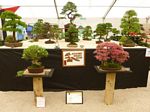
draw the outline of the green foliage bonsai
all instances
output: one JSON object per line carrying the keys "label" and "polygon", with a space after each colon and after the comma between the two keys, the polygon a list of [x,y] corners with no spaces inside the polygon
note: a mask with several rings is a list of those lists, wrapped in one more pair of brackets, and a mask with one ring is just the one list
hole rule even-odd
{"label": "green foliage bonsai", "polygon": [[[77,13],[77,6],[72,2],[67,2],[63,7],[61,14],[66,16],[61,18],[66,18],[67,17],[70,21],[70,23],[65,25],[65,33],[66,33],[70,26],[71,25],[76,25],[72,23],[74,22],[73,21],[78,17],[81,17],[81,14]],[[70,38],[73,38],[71,37],[67,37],[65,34],[65,41],[66,41],[70,42]],[[70,33],[68,36],[71,35]],[[78,38],[77,41],[79,40]]]}
{"label": "green foliage bonsai", "polygon": [[49,40],[45,42],[46,44],[51,43],[56,43],[50,39],[53,39],[58,40],[59,39],[62,32],[58,25],[56,24],[54,25],[50,25],[49,30],[49,35],[48,33]]}
{"label": "green foliage bonsai", "polygon": [[116,28],[112,28],[112,31],[111,31],[113,34],[113,36],[110,36],[111,41],[112,40],[119,41],[121,37],[122,36],[118,36],[118,34],[121,32]]}
{"label": "green foliage bonsai", "polygon": [[132,40],[125,36],[122,36],[120,40],[119,39],[120,44],[124,46],[125,47],[134,47],[135,45],[135,44]]}
{"label": "green foliage bonsai", "polygon": [[82,34],[83,32],[83,40],[91,40],[92,34],[92,27],[90,26],[86,26],[83,31]]}
{"label": "green foliage bonsai", "polygon": [[[72,2],[67,2],[65,6],[63,8],[61,14],[66,16],[70,21],[70,24],[73,24],[73,22],[76,18],[81,16],[81,15],[77,13],[77,6]],[[64,18],[65,18],[65,17],[64,16]]]}
{"label": "green foliage bonsai", "polygon": [[22,30],[16,27],[19,26],[26,27],[26,23],[22,21],[21,22],[21,17],[14,13],[9,11],[5,11],[1,13],[3,14],[0,15],[0,19],[1,18],[5,20],[4,24],[2,28],[2,30],[6,31],[13,32],[13,42],[16,43],[16,39],[15,32],[23,33],[22,32]]}
{"label": "green foliage bonsai", "polygon": [[[108,40],[108,38],[107,38],[110,31],[111,33],[112,28],[112,24],[110,23],[99,23],[101,24],[97,24],[96,30],[94,32],[97,34],[94,36],[99,36],[99,42],[100,40],[100,39],[105,38],[103,39]],[[104,38],[104,36],[105,36],[105,37]]]}
{"label": "green foliage bonsai", "polygon": [[38,21],[34,24],[32,32],[35,36],[36,38],[40,38],[43,31],[43,23],[44,25],[43,19],[38,19]]}
{"label": "green foliage bonsai", "polygon": [[70,25],[70,26],[65,35],[69,37],[70,37],[70,41],[69,45],[75,45],[76,46],[77,45],[76,42],[78,39],[78,30],[75,25]]}
{"label": "green foliage bonsai", "polygon": [[41,61],[40,63],[41,58],[49,56],[48,55],[48,51],[45,49],[37,45],[33,45],[31,46],[27,47],[29,48],[24,49],[22,56],[22,58],[26,60],[30,60],[32,63],[32,65],[28,67],[29,69],[40,68],[42,67]]}
{"label": "green foliage bonsai", "polygon": [[126,11],[122,19],[121,18],[121,23],[120,28],[122,29],[121,33],[126,36],[130,36],[128,35],[132,32],[136,33],[140,33],[141,27],[140,26],[139,19],[137,17],[137,13],[133,10],[130,10]]}

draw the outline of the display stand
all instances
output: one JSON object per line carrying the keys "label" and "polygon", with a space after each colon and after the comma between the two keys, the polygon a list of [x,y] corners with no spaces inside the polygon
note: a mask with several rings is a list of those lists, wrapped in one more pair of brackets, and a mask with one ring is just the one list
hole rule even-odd
{"label": "display stand", "polygon": [[43,97],[43,79],[41,78],[46,77],[51,77],[53,73],[54,69],[44,69],[44,72],[40,73],[29,73],[27,69],[26,69],[23,74],[24,77],[33,77],[33,88],[35,100],[36,105],[37,104],[36,99],[38,97]]}
{"label": "display stand", "polygon": [[121,72],[131,72],[130,68],[127,68],[123,67],[119,70],[102,70],[99,66],[95,66],[96,70],[100,73],[106,73],[105,92],[104,101],[107,105],[111,105],[113,102],[114,96],[115,82],[116,77],[116,73]]}

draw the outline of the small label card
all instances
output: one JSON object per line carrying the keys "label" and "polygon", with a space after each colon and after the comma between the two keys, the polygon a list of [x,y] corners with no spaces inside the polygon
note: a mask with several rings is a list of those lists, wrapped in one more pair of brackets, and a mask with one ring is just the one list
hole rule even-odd
{"label": "small label card", "polygon": [[67,91],[66,94],[66,104],[83,104],[83,92],[81,91]]}
{"label": "small label card", "polygon": [[145,57],[150,57],[150,48],[147,48],[146,51]]}
{"label": "small label card", "polygon": [[45,107],[45,97],[36,97],[36,106],[39,107]]}

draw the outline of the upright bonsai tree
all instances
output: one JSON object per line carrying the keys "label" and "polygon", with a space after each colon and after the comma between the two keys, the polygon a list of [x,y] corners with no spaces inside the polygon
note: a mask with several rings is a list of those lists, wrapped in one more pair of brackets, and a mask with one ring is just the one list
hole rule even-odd
{"label": "upright bonsai tree", "polygon": [[76,43],[78,39],[78,30],[75,25],[70,25],[70,26],[65,35],[69,37],[70,37],[70,41],[69,45],[75,45],[75,48],[77,44]]}
{"label": "upright bonsai tree", "polygon": [[76,18],[81,16],[81,15],[77,13],[77,6],[72,2],[67,2],[67,3],[63,8],[61,14],[67,16],[67,17],[70,21],[70,24],[73,24],[73,22]]}
{"label": "upright bonsai tree", "polygon": [[[69,30],[70,25],[75,25],[75,26],[77,25],[73,24],[73,22],[76,18],[82,16],[78,13],[77,12],[77,6],[72,2],[67,2],[63,8],[61,14],[65,16],[66,17],[61,17],[64,18],[68,18],[70,21],[70,23],[66,24],[65,27],[65,32],[67,32],[68,28]],[[66,41],[70,42],[70,38],[73,38],[71,37],[67,37],[65,34],[65,41]],[[77,41],[79,40],[78,38]]]}
{"label": "upright bonsai tree", "polygon": [[19,26],[26,27],[26,23],[22,21],[21,22],[21,17],[14,13],[9,11],[4,11],[0,16],[0,18],[5,19],[5,22],[2,28],[2,30],[7,31],[13,32],[13,42],[16,42],[16,38],[15,33],[16,32],[22,33],[22,30],[16,27]]}
{"label": "upright bonsai tree", "polygon": [[122,19],[121,18],[121,23],[120,28],[122,29],[121,33],[126,36],[130,36],[128,35],[133,32],[134,33],[140,33],[141,28],[140,27],[139,19],[137,17],[137,13],[133,10],[130,10],[126,11]]}
{"label": "upright bonsai tree", "polygon": [[87,26],[84,28],[83,35],[83,40],[91,40],[92,34],[92,27],[91,26]]}
{"label": "upright bonsai tree", "polygon": [[32,32],[36,37],[36,38],[40,38],[43,31],[43,23],[44,25],[43,19],[38,19],[38,21],[34,24]]}

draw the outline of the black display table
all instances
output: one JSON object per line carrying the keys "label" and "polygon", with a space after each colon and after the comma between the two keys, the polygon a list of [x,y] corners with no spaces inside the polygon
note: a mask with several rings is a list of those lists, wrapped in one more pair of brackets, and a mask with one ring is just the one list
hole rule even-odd
{"label": "black display table", "polygon": [[[86,49],[85,51],[86,55],[86,59],[85,66],[83,67],[77,67],[63,68],[62,65],[62,58],[61,53],[63,52],[59,49],[48,49],[49,55],[50,56],[46,58],[42,60],[42,61],[46,68],[54,68],[55,70],[52,78],[43,78],[44,80],[44,89],[47,90],[68,90],[72,89],[81,90],[97,90],[104,89],[105,87],[105,73],[100,74],[96,71],[94,67],[95,65],[99,65],[99,62],[94,58],[94,54],[93,53],[94,49]],[[23,49],[10,49],[4,48],[6,49],[0,49],[0,91],[28,90],[32,90],[32,78],[19,77],[16,77],[16,72],[20,70],[25,69],[30,63],[22,59],[21,58]],[[142,87],[146,87],[147,85],[148,74],[149,68],[149,58],[146,58],[145,55],[146,49],[144,48],[131,48],[127,49],[124,49],[129,52],[130,56],[130,58],[127,62],[123,64],[126,67],[130,67],[132,71],[132,73],[126,73],[126,75],[122,75],[125,73],[118,73],[116,81],[116,85],[115,88],[129,88]]]}

